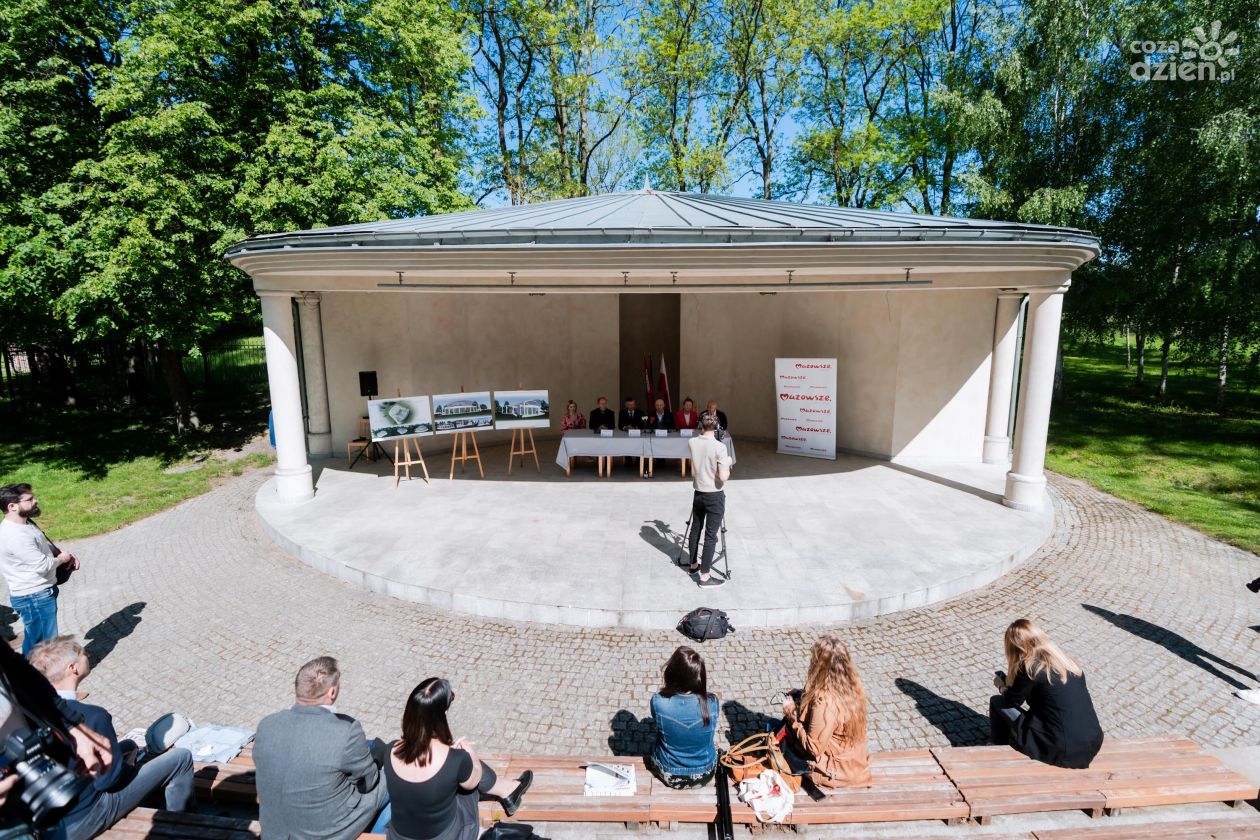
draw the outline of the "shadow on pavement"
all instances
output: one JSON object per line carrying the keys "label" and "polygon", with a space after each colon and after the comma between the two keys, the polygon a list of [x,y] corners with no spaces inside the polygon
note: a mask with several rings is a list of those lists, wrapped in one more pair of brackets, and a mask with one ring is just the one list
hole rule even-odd
{"label": "shadow on pavement", "polygon": [[609,747],[614,756],[646,756],[651,750],[656,738],[656,726],[650,716],[640,719],[628,710],[622,709],[616,712],[610,722],[611,732],[608,739]]}
{"label": "shadow on pavement", "polygon": [[894,683],[898,689],[915,701],[918,712],[947,737],[951,746],[975,746],[989,743],[990,727],[988,718],[963,703],[942,697],[921,684],[905,678],[897,678]]}
{"label": "shadow on pavement", "polygon": [[140,614],[146,606],[146,602],[134,602],[112,614],[87,631],[85,635],[86,641],[85,648],[90,664],[94,668],[111,653],[120,641],[130,635],[141,621]]}
{"label": "shadow on pavement", "polygon": [[1204,649],[1177,633],[1139,618],[1126,614],[1121,614],[1088,604],[1082,604],[1084,609],[1101,617],[1123,630],[1162,647],[1186,661],[1197,666],[1226,682],[1238,690],[1250,688],[1216,666],[1221,666],[1249,679],[1255,679],[1252,673]]}

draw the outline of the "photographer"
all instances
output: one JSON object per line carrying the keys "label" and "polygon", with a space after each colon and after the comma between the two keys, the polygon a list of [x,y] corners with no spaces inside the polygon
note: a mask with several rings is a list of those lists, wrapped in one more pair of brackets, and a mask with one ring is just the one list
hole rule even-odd
{"label": "photographer", "polygon": [[[59,741],[60,753],[51,757],[81,775],[84,771],[93,775],[101,774],[112,762],[110,747],[107,741],[83,723],[83,718],[58,696],[46,679],[6,644],[0,644],[0,665],[3,677],[0,681],[0,742],[8,746],[19,735],[33,727],[47,727]],[[20,800],[25,787],[11,757],[0,759],[5,769],[0,785],[0,837],[34,837],[34,822],[32,810]]]}

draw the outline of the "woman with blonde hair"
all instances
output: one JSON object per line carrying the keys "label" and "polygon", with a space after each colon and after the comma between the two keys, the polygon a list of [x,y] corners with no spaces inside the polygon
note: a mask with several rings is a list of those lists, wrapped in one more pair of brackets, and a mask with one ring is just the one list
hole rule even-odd
{"label": "woman with blonde hair", "polygon": [[806,760],[809,780],[819,787],[865,786],[871,783],[866,725],[866,698],[861,681],[844,642],[835,635],[825,634],[814,643],[804,691],[790,693],[783,703],[788,749]]}
{"label": "woman with blonde hair", "polygon": [[[993,684],[999,693],[991,698],[989,712],[993,744],[1008,744],[1033,759],[1065,768],[1086,768],[1100,749],[1104,737],[1091,700],[1082,667],[1064,653],[1044,632],[1028,619],[1018,619],[1007,628],[1003,641],[1008,670],[997,672]],[[1027,712],[1021,708],[1027,702]]]}

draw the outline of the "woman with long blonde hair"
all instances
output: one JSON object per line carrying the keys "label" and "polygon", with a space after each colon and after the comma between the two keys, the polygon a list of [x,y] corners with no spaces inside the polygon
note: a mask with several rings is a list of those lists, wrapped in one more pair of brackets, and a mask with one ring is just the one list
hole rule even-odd
{"label": "woman with long blonde hair", "polygon": [[804,690],[789,694],[783,705],[789,750],[802,756],[808,764],[810,781],[819,786],[828,788],[869,785],[871,781],[867,740],[866,695],[846,645],[839,637],[827,633],[814,642]]}
{"label": "woman with long blonde hair", "polygon": [[1012,623],[1005,632],[1004,645],[1007,670],[997,672],[993,684],[998,693],[990,699],[991,736],[994,744],[1008,744],[1031,758],[1065,768],[1086,768],[1101,747],[1103,734],[1087,688],[1083,669],[1029,619],[1021,618]]}

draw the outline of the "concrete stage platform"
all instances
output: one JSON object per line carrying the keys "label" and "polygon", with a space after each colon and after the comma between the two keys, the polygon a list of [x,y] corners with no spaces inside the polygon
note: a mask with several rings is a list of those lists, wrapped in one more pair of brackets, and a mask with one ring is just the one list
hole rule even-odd
{"label": "concrete stage platform", "polygon": [[726,493],[731,580],[723,587],[701,590],[672,559],[693,498],[690,481],[679,478],[677,462],[657,462],[655,479],[639,479],[636,462],[617,467],[610,479],[597,479],[595,462],[578,462],[570,478],[554,464],[556,441],[539,441],[540,474],[531,462],[508,476],[506,446],[482,447],[485,479],[471,471],[448,481],[449,459],[429,438],[423,444],[433,482],[404,481],[395,491],[388,461],[362,462],[351,473],[343,460],[316,460],[316,499],[296,506],[276,503],[272,478],[260,490],[255,501],[263,527],[280,546],[317,570],[393,597],[480,616],[585,626],[672,628],[684,613],[699,605],[724,608],[737,626],[776,626],[852,620],[900,611],[951,598],[993,581],[1038,549],[1053,529],[1052,507],[1031,514],[1001,505],[1005,468],[979,464],[892,463],[842,455],[834,462],[777,455],[770,444],[736,439],[738,461]]}

